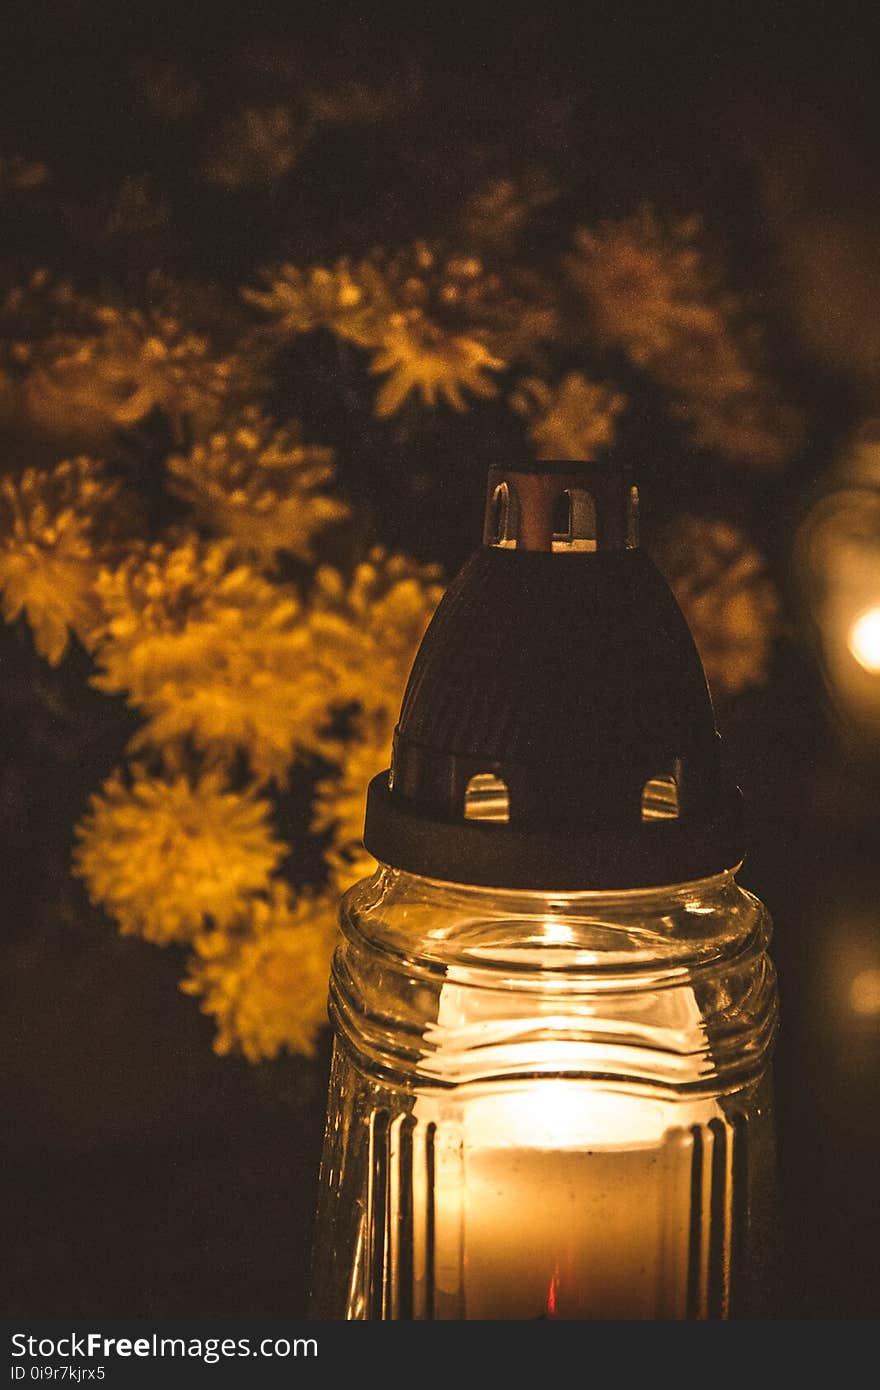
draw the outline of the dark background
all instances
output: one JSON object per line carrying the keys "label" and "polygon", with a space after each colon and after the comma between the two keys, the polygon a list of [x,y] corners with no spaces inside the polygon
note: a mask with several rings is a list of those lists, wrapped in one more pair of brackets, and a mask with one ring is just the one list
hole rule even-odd
{"label": "dark background", "polygon": [[[0,112],[4,145],[48,157],[80,212],[60,229],[36,214],[5,221],[5,257],[72,256],[95,277],[126,278],[124,257],[92,236],[85,211],[131,168],[155,169],[174,187],[179,220],[169,258],[178,273],[237,284],[282,240],[292,256],[309,257],[334,233],[345,248],[414,236],[414,202],[427,225],[471,177],[464,151],[488,134],[515,151],[535,107],[572,102],[578,119],[566,123],[569,210],[582,219],[628,212],[644,198],[708,216],[740,281],[762,298],[779,345],[778,374],[809,415],[809,438],[793,469],[775,478],[708,475],[684,455],[671,498],[647,481],[648,505],[658,512],[707,495],[749,521],[788,588],[791,532],[805,497],[857,415],[875,403],[866,375],[820,356],[773,295],[777,245],[761,199],[762,170],[773,153],[810,150],[810,175],[792,158],[792,216],[858,218],[877,200],[875,48],[869,27],[842,24],[835,10],[714,5],[660,8],[487,6],[321,7],[320,15],[259,3],[234,16],[206,6],[122,6],[70,2],[6,9]],[[4,1190],[4,1311],[15,1316],[303,1316],[306,1306],[309,1237],[320,1148],[328,1054],[258,1066],[212,1055],[212,1026],[177,989],[182,958],[117,936],[68,875],[71,831],[90,793],[117,762],[132,722],[122,707],[88,690],[82,653],[53,673],[34,654],[23,630],[0,629],[5,804],[2,939]],[[719,710],[719,719],[750,810],[751,849],[740,879],[770,906],[783,1009],[776,1073],[783,1254],[776,1317],[874,1318],[880,1307],[880,1211],[876,1191],[880,1136],[878,1016],[853,1014],[846,995],[855,972],[880,965],[880,840],[872,749],[853,748],[830,713],[809,647],[796,637],[781,645],[767,684]],[[131,63],[145,52],[175,55],[213,81],[211,123],[236,99],[230,55],[256,34],[302,45],[316,64],[345,52],[391,74],[418,60],[432,90],[391,181],[365,144],[346,134],[331,151],[305,159],[293,189],[282,195],[195,193],[169,147],[131,108]],[[434,456],[451,445],[420,442],[419,469],[432,478],[428,491],[398,492],[381,428],[357,450],[358,470],[342,480],[381,517],[383,539],[454,567],[477,540],[482,479],[470,414],[457,423],[453,466],[432,472]],[[636,422],[630,446],[647,456],[677,445]],[[342,206],[354,180],[371,206],[363,224]],[[550,121],[534,135],[548,161],[558,156]],[[335,439],[344,460],[345,419]]]}

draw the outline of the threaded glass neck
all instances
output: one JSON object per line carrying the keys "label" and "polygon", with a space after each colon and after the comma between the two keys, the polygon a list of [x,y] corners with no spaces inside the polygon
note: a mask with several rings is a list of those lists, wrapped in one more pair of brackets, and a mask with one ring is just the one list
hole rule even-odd
{"label": "threaded glass neck", "polygon": [[520,1075],[604,1077],[672,1091],[739,1084],[765,1064],[777,1022],[775,976],[766,952],[771,927],[766,909],[728,874],[662,889],[560,894],[494,890],[441,883],[387,867],[346,894],[342,908],[343,939],[334,964],[330,1007],[338,1035],[359,1057],[361,1064],[409,1074],[413,1084],[456,1084]]}

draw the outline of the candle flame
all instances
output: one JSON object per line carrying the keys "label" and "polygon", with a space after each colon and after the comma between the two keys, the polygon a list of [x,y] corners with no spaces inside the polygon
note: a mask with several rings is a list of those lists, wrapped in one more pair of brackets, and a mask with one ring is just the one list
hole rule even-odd
{"label": "candle flame", "polygon": [[548,1317],[555,1317],[557,1313],[560,1276],[558,1262],[554,1268],[548,1289],[547,1300],[547,1313]]}

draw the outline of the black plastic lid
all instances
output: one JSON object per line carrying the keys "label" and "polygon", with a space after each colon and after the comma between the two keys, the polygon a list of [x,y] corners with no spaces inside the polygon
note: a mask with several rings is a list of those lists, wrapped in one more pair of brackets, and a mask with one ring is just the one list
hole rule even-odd
{"label": "black plastic lid", "polygon": [[432,878],[501,888],[569,891],[649,887],[706,877],[736,866],[743,856],[741,796],[722,779],[719,740],[705,676],[689,630],[670,590],[652,562],[637,546],[637,491],[625,474],[602,465],[567,462],[490,470],[483,543],[448,588],[424,637],[409,679],[394,740],[391,771],[375,777],[369,788],[364,842],[379,861]]}

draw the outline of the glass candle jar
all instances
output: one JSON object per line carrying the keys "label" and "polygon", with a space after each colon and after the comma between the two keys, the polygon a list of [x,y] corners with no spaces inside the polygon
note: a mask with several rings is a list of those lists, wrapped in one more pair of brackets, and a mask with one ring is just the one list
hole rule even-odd
{"label": "glass candle jar", "polygon": [[768,1063],[778,1014],[767,913],[733,878],[743,855],[741,796],[725,777],[711,702],[696,647],[668,586],[638,544],[638,490],[627,470],[589,461],[493,465],[488,476],[483,542],[449,586],[418,651],[402,702],[388,770],[371,780],[363,841],[382,867],[345,897],[329,998],[335,1045],[315,1242],[314,1315],[349,1319],[656,1319],[722,1317],[759,1308],[765,1259],[773,1250]]}
{"label": "glass candle jar", "polygon": [[771,925],[765,908],[727,872],[687,884],[631,891],[533,892],[456,885],[383,866],[346,894],[331,986],[334,1053],[314,1246],[313,1317],[350,1319],[686,1319],[750,1315],[764,1307],[772,1232],[774,1166],[769,1062],[777,1019],[776,979],[767,951]]}

